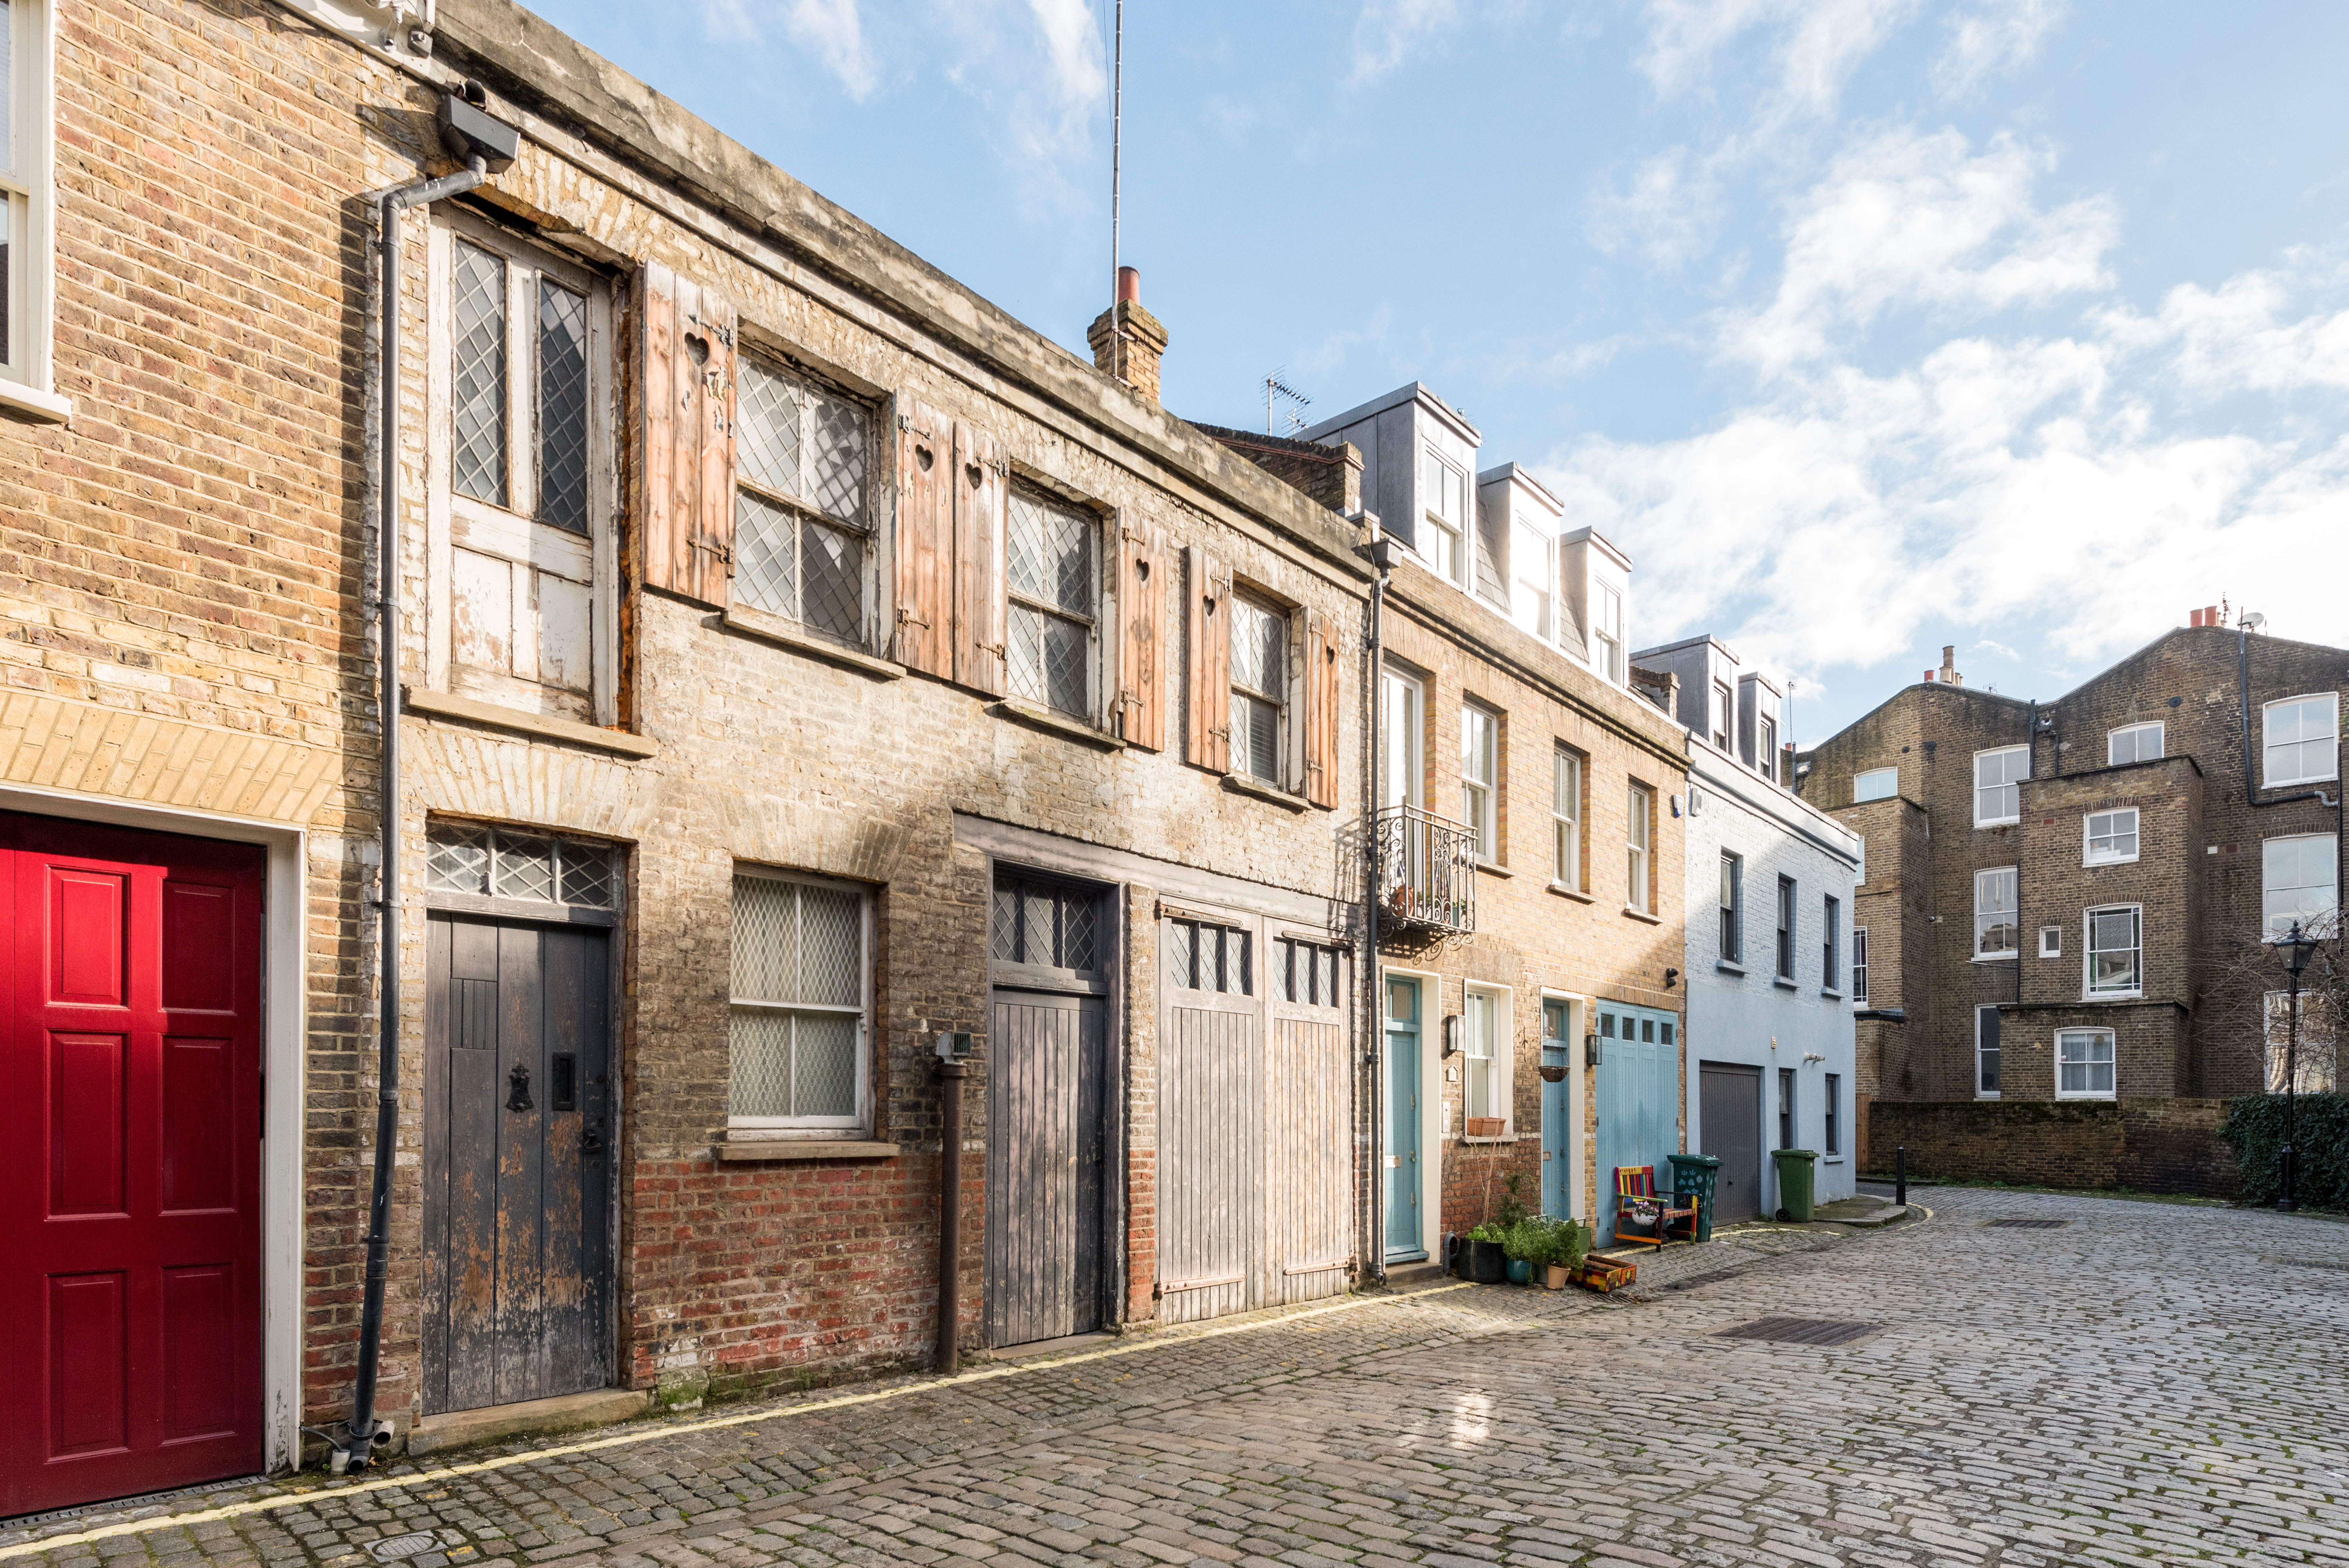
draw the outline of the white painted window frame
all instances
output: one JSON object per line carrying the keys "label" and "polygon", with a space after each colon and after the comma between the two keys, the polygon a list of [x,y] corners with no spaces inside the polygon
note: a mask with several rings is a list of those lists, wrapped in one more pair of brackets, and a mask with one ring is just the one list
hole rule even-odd
{"label": "white painted window frame", "polygon": [[1626,909],[1643,914],[1653,914],[1653,855],[1655,794],[1651,788],[1633,780],[1627,787],[1627,861]]}
{"label": "white painted window frame", "polygon": [[[1983,922],[1985,913],[2019,916],[2019,867],[2009,866],[1980,869],[1974,874],[1972,962],[2003,962],[2017,958],[2020,951],[2019,923],[2014,945],[2003,952],[1985,953],[1982,947],[1985,928]],[[1986,910],[1984,904],[1984,878],[2002,876],[2015,878],[2014,902],[1997,909]]]}
{"label": "white painted window frame", "polygon": [[[2338,694],[2320,691],[2264,702],[2261,708],[2261,769],[2262,788],[2274,788],[2327,781],[2338,779],[2340,731]],[[2271,717],[2277,708],[2320,701],[2326,705],[2331,722],[2332,747],[2326,750],[2324,771],[2285,776],[2271,770],[2271,744],[2269,739]],[[2303,741],[2280,743],[2295,746],[2307,744]]]}
{"label": "white painted window frame", "polygon": [[[1514,1135],[1514,1058],[1511,987],[1471,982],[1464,985],[1462,1037],[1462,1083],[1461,1104],[1464,1121],[1470,1112],[1474,1060],[1490,1061],[1488,1090],[1495,1099],[1503,1126],[1502,1137]],[[1492,1031],[1490,1057],[1475,1057],[1475,1001],[1489,1004]],[[1489,1104],[1483,1115],[1496,1114]]]}
{"label": "white painted window frame", "polygon": [[[2139,997],[2144,994],[2145,971],[2143,905],[2132,903],[2094,905],[2083,911],[2082,993],[2084,999],[2108,1000]],[[2127,911],[2131,915],[2134,936],[2134,985],[2102,988],[2095,985],[2095,963],[2099,952],[2115,952],[2123,950],[2095,948],[2095,922],[2096,915],[2116,913]]]}
{"label": "white painted window frame", "polygon": [[2063,957],[2062,929],[2059,923],[2039,927],[2037,954],[2042,960]]}
{"label": "white painted window frame", "polygon": [[1582,888],[1583,854],[1581,842],[1582,800],[1585,780],[1585,761],[1580,754],[1559,745],[1553,749],[1552,807],[1553,827],[1553,880],[1557,885],[1577,891]]}
{"label": "white painted window frame", "polygon": [[[1498,712],[1472,701],[1464,701],[1461,709],[1462,754],[1460,767],[1463,819],[1471,832],[1479,863],[1497,863],[1501,861],[1497,807],[1500,790],[1502,717]],[[1477,719],[1483,722],[1485,743],[1479,753],[1471,741]],[[1481,763],[1485,776],[1479,777],[1475,769]]]}
{"label": "white painted window frame", "polygon": [[2333,834],[2287,834],[2263,839],[2261,845],[2261,940],[2271,941],[2288,931],[2291,917],[2287,916],[2282,927],[2275,924],[2267,911],[2268,898],[2279,889],[2271,878],[2270,848],[2292,843],[2321,842],[2328,846],[2323,861],[2333,880],[2330,883],[2283,884],[2286,892],[2328,885],[2333,889],[2331,909],[2301,917],[2304,934],[2319,922],[2331,921],[2337,925],[2340,904],[2339,867],[2339,841]]}
{"label": "white painted window frame", "polygon": [[0,198],[7,212],[9,342],[0,369],[0,407],[38,423],[65,422],[73,417],[73,403],[54,391],[53,342],[56,282],[54,234],[54,20],[51,0],[0,0],[7,10],[10,61],[8,161],[0,170]]}
{"label": "white painted window frame", "polygon": [[1999,1006],[1992,1005],[1976,1005],[1974,1012],[1973,1046],[1971,1056],[1971,1080],[1973,1099],[1996,1100],[2002,1098],[2004,1074],[2002,1023],[2001,1026],[2000,1062],[1999,1068],[2001,1088],[1982,1088],[1982,1059],[1985,1049],[1983,1043],[1982,1017],[1985,1012],[1997,1016]]}
{"label": "white painted window frame", "polygon": [[[2155,738],[2154,749],[2150,757],[2136,756],[2126,760],[2132,762],[2159,758],[2166,755],[2166,727],[2164,721],[2150,721],[2118,727],[2107,732],[2107,766],[2126,765],[2116,754],[2123,738],[2138,737],[2147,730],[2152,731]],[[2133,749],[2143,749],[2133,746]]]}
{"label": "white painted window frame", "polygon": [[[2107,1028],[2066,1028],[2057,1030],[2054,1044],[2054,1089],[2057,1099],[2113,1099],[2116,1098],[2117,1079],[2117,1037],[2114,1030]],[[2101,1064],[2084,1058],[2077,1064],[2086,1068],[2106,1066],[2113,1076],[2113,1086],[2104,1088],[2066,1089],[2064,1082],[2066,1047],[2075,1041],[2092,1044],[2100,1037],[2111,1048],[2110,1060]]]}
{"label": "white painted window frame", "polygon": [[[2083,866],[2132,863],[2140,859],[2142,823],[2139,808],[2128,807],[2083,813]],[[2097,835],[2095,826],[2099,818],[2114,820],[2116,824],[2102,836],[2109,841],[2122,836],[2116,820],[2124,816],[2130,819],[2127,835],[2137,847],[2124,854],[2109,848],[2100,851],[2096,847]]]}
{"label": "white painted window frame", "polygon": [[[1381,807],[1424,805],[1426,684],[1422,678],[1390,665],[1381,673],[1381,723],[1383,730],[1381,764],[1387,774],[1381,783]],[[1403,711],[1399,715],[1394,710],[1398,699]],[[1399,792],[1392,787],[1399,782],[1402,787]]]}
{"label": "white painted window frame", "polygon": [[[1972,789],[1973,825],[1977,828],[1988,828],[2017,823],[2021,820],[2020,783],[2029,779],[2029,746],[2012,746],[1982,749],[1973,754]],[[2025,758],[2026,772],[2018,779],[2003,779],[2001,784],[1986,786],[1982,782],[1982,769],[1984,759],[2010,758],[2019,754]],[[2013,789],[2015,792],[2016,809],[2012,815],[1988,817],[1982,815],[1982,795],[1985,789]]]}
{"label": "white painted window frame", "polygon": [[[1897,797],[1899,789],[1898,778],[1899,769],[1895,766],[1863,770],[1854,775],[1852,782],[1852,799],[1854,804]],[[1871,781],[1880,779],[1889,779],[1888,785],[1879,790],[1873,788]]]}
{"label": "white painted window frame", "polygon": [[[857,1079],[856,1109],[852,1117],[836,1118],[737,1116],[729,1109],[725,1124],[761,1140],[831,1140],[868,1134],[874,1124],[874,984],[876,902],[871,886],[745,861],[735,861],[730,875],[846,892],[858,899],[860,932],[860,969],[855,1054]],[[782,1006],[762,999],[742,999],[731,995],[732,915],[730,878],[728,1025],[738,1007]],[[791,1011],[843,1011],[846,1010],[792,1003]],[[731,1066],[730,1054],[727,1082],[730,1093]]]}
{"label": "white painted window frame", "polygon": [[1868,927],[1855,924],[1851,933],[1851,999],[1857,1006],[1869,1003],[1869,966],[1868,944]]}
{"label": "white painted window frame", "polygon": [[[1472,480],[1457,465],[1441,453],[1432,442],[1422,441],[1421,483],[1431,492],[1422,496],[1421,527],[1448,541],[1448,560],[1439,558],[1435,551],[1423,547],[1416,551],[1437,576],[1464,588],[1473,584],[1475,492]],[[1444,511],[1444,478],[1447,475],[1459,482],[1463,516],[1447,517]]]}

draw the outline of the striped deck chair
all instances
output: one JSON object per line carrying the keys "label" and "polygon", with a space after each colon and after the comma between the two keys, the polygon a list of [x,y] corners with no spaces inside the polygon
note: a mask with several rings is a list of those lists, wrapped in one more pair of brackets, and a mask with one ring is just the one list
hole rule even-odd
{"label": "striped deck chair", "polygon": [[[1699,1199],[1692,1195],[1686,1200],[1687,1207],[1674,1207],[1671,1194],[1658,1195],[1653,1165],[1615,1168],[1616,1189],[1619,1203],[1615,1233],[1618,1242],[1640,1243],[1660,1248],[1674,1238],[1692,1241],[1696,1237]],[[1644,1221],[1634,1217],[1634,1206],[1653,1211],[1653,1220]]]}

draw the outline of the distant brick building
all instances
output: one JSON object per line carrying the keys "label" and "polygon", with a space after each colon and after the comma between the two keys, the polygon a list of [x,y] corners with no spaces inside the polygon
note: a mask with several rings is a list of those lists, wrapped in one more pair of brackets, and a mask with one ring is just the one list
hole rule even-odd
{"label": "distant brick building", "polygon": [[[1965,686],[1950,662],[1800,758],[1798,789],[1866,841],[1854,924],[1865,933],[1868,980],[1859,1038],[1861,1090],[1878,1104],[2206,1099],[2261,1090],[2280,1072],[2261,992],[2283,985],[2280,968],[2264,975],[2256,944],[2295,919],[2334,932],[2340,883],[2340,704],[2349,683],[2349,652],[2220,626],[2216,612],[2195,611],[2192,625],[2174,631],[2054,701],[2040,704]],[[1879,1136],[1870,1149],[1879,1168],[1890,1151]]]}

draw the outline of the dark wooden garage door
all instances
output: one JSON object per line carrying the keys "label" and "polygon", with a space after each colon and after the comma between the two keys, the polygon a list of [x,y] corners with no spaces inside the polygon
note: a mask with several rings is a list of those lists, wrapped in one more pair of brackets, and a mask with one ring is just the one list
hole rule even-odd
{"label": "dark wooden garage door", "polygon": [[1715,1178],[1714,1219],[1722,1224],[1755,1220],[1761,1212],[1761,1068],[1704,1061],[1700,1067],[1700,1136],[1702,1152],[1723,1160]]}
{"label": "dark wooden garage door", "polygon": [[435,913],[429,924],[425,1107],[425,1409],[429,1414],[519,1402],[604,1387],[611,1377],[608,1321],[610,1123],[609,931],[598,927],[532,923]]}
{"label": "dark wooden garage door", "polygon": [[263,1461],[260,1140],[264,852],[259,848],[0,813],[0,1516],[259,1471]]}

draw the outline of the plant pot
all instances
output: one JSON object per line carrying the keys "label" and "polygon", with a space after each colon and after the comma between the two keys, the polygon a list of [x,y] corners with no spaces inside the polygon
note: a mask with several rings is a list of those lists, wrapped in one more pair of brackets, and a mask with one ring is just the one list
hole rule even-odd
{"label": "plant pot", "polygon": [[1506,1261],[1506,1276],[1510,1284],[1529,1285],[1533,1283],[1534,1265],[1530,1260],[1512,1259]]}
{"label": "plant pot", "polygon": [[1571,1281],[1574,1271],[1564,1264],[1552,1264],[1543,1266],[1541,1283],[1546,1289],[1556,1291],[1565,1289]]}
{"label": "plant pot", "polygon": [[1469,1117],[1464,1119],[1466,1137],[1498,1137],[1503,1135],[1506,1120],[1502,1118]]}
{"label": "plant pot", "polygon": [[1459,1243],[1457,1272],[1460,1277],[1472,1283],[1489,1284],[1503,1283],[1508,1264],[1500,1243],[1463,1238]]}

